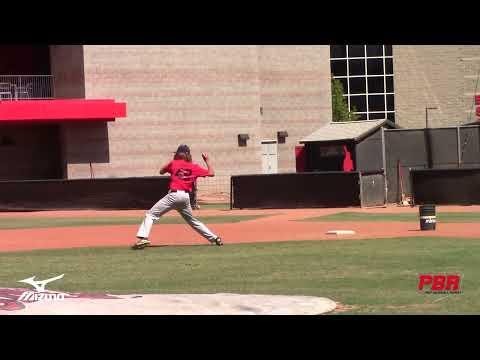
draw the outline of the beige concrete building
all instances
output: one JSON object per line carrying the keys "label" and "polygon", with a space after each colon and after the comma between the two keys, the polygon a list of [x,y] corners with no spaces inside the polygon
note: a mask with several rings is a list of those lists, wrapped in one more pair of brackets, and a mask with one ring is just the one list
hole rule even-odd
{"label": "beige concrete building", "polygon": [[[262,140],[277,140],[277,131],[288,132],[285,143],[272,146],[279,159],[273,165],[280,172],[295,171],[295,157],[294,148],[300,138],[331,120],[331,109],[329,46],[83,46],[82,50],[77,47],[52,46],[53,58],[61,65],[55,68],[70,66],[75,70],[80,69],[83,61],[83,71],[66,72],[67,80],[60,70],[53,71],[58,85],[78,80],[78,86],[58,86],[58,97],[77,95],[89,98],[113,98],[127,103],[127,117],[108,124],[101,124],[94,127],[90,124],[70,125],[63,126],[67,178],[90,177],[90,161],[96,177],[152,176],[157,174],[160,167],[172,157],[172,153],[181,142],[190,145],[195,160],[201,162],[201,151],[210,153],[217,174],[215,178],[199,180],[200,193],[228,193],[230,178],[232,174],[262,173]],[[239,146],[238,134],[248,134],[247,146]]]}
{"label": "beige concrete building", "polygon": [[[170,159],[178,144],[185,143],[191,147],[195,161],[201,162],[201,151],[210,153],[217,177],[199,180],[200,195],[229,194],[230,175],[272,172],[295,172],[295,148],[299,140],[331,121],[331,74],[343,83],[348,104],[357,111],[363,120],[388,118],[403,127],[425,127],[425,107],[438,107],[429,112],[430,126],[437,127],[462,124],[476,118],[472,103],[478,79],[480,46],[329,45],[307,46],[153,46],[127,45],[79,46],[56,45],[45,47],[28,47],[0,46],[0,85],[15,76],[35,75],[50,80],[51,94],[45,98],[62,99],[110,99],[126,103],[127,116],[113,121],[48,122],[53,131],[37,131],[26,121],[24,130],[0,122],[0,145],[14,143],[9,148],[0,146],[0,161],[25,164],[15,170],[15,174],[2,170],[2,180],[20,179],[141,177],[157,175],[160,167]],[[52,155],[42,162],[31,162],[43,151]],[[247,135],[246,147],[239,143],[239,135]],[[278,131],[288,135],[283,142],[278,140]],[[1,101],[10,96],[0,91]]]}
{"label": "beige concrete building", "polygon": [[395,82],[395,122],[404,128],[425,128],[425,107],[436,107],[437,109],[428,110],[428,127],[436,127],[453,126],[475,121],[474,95],[480,93],[478,86],[478,78],[480,66],[480,46],[436,45],[425,46],[415,45],[393,46]]}

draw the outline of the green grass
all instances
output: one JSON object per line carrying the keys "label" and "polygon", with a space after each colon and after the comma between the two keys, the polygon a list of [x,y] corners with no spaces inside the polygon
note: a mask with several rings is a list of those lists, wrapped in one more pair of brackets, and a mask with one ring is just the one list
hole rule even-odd
{"label": "green grass", "polygon": [[[0,229],[19,229],[38,228],[61,227],[95,226],[140,224],[144,217],[68,217],[46,218],[23,218],[0,218]],[[242,215],[240,216],[199,216],[198,219],[206,224],[233,223],[255,219],[268,215]],[[156,223],[163,224],[180,224],[185,222],[182,217],[163,217]]]}
{"label": "green grass", "polygon": [[[267,243],[226,245],[222,247],[204,246],[171,246],[147,248],[143,251],[136,251],[125,248],[91,248],[60,250],[53,251],[49,250],[0,254],[0,287],[22,287],[17,281],[35,275],[41,279],[65,273],[65,277],[57,282],[52,290],[108,292],[115,294],[138,293],[214,293],[219,292],[267,294],[304,295],[327,297],[354,308],[344,314],[480,314],[480,239],[430,238],[398,238],[392,239],[321,241]],[[451,273],[462,273],[461,294],[437,295],[421,293],[416,290],[419,273]]]}
{"label": "green grass", "polygon": [[[297,221],[309,221],[332,222],[351,221],[355,222],[359,221],[378,222],[392,221],[407,222],[419,222],[419,216],[418,211],[415,213],[403,213],[399,214],[387,213],[382,214],[370,213],[348,212],[344,212],[323,216],[315,217],[299,220]],[[480,223],[480,213],[476,212],[454,213],[444,212],[446,213],[437,213],[437,222],[448,223]]]}

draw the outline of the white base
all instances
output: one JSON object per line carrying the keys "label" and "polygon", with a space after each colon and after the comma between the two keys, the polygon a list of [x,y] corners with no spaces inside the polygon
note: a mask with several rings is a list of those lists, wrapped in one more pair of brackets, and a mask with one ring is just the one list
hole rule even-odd
{"label": "white base", "polygon": [[355,231],[349,230],[330,230],[332,231],[327,231],[326,234],[341,235],[354,235],[355,233]]}

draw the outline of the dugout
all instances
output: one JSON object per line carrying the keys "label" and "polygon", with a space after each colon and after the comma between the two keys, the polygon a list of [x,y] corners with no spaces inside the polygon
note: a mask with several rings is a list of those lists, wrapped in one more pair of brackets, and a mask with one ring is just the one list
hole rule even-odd
{"label": "dugout", "polygon": [[[348,172],[355,171],[359,173],[361,201],[361,206],[370,206],[385,205],[387,188],[384,131],[388,129],[394,129],[400,127],[386,119],[375,120],[343,122],[332,122],[322,127],[300,141],[304,146],[304,156],[305,172],[316,172],[333,171]],[[337,192],[347,191],[343,188],[337,188]]]}
{"label": "dugout", "polygon": [[384,169],[384,146],[382,129],[387,129],[398,128],[398,126],[386,119],[380,120],[361,121],[341,122],[332,122],[322,127],[306,137],[300,140],[300,144],[304,144],[305,168],[304,172],[333,171],[348,171],[355,170],[363,172],[376,171]]}

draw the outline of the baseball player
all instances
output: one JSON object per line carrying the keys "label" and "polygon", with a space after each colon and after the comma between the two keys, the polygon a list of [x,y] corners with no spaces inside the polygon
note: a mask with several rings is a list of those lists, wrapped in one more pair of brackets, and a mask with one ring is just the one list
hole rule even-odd
{"label": "baseball player", "polygon": [[174,159],[167,164],[160,170],[160,174],[170,173],[169,193],[160,200],[147,212],[143,221],[138,230],[137,235],[138,241],[134,244],[133,248],[138,249],[142,249],[150,244],[148,238],[154,221],[159,219],[162,215],[173,209],[177,210],[188,224],[201,235],[213,244],[220,246],[224,245],[221,238],[213,233],[202,223],[192,215],[192,211],[189,194],[192,190],[193,184],[198,177],[214,177],[214,170],[209,161],[208,155],[202,152],[202,157],[207,166],[207,169],[201,167],[191,161],[190,148],[186,145],[180,145],[175,154]]}

